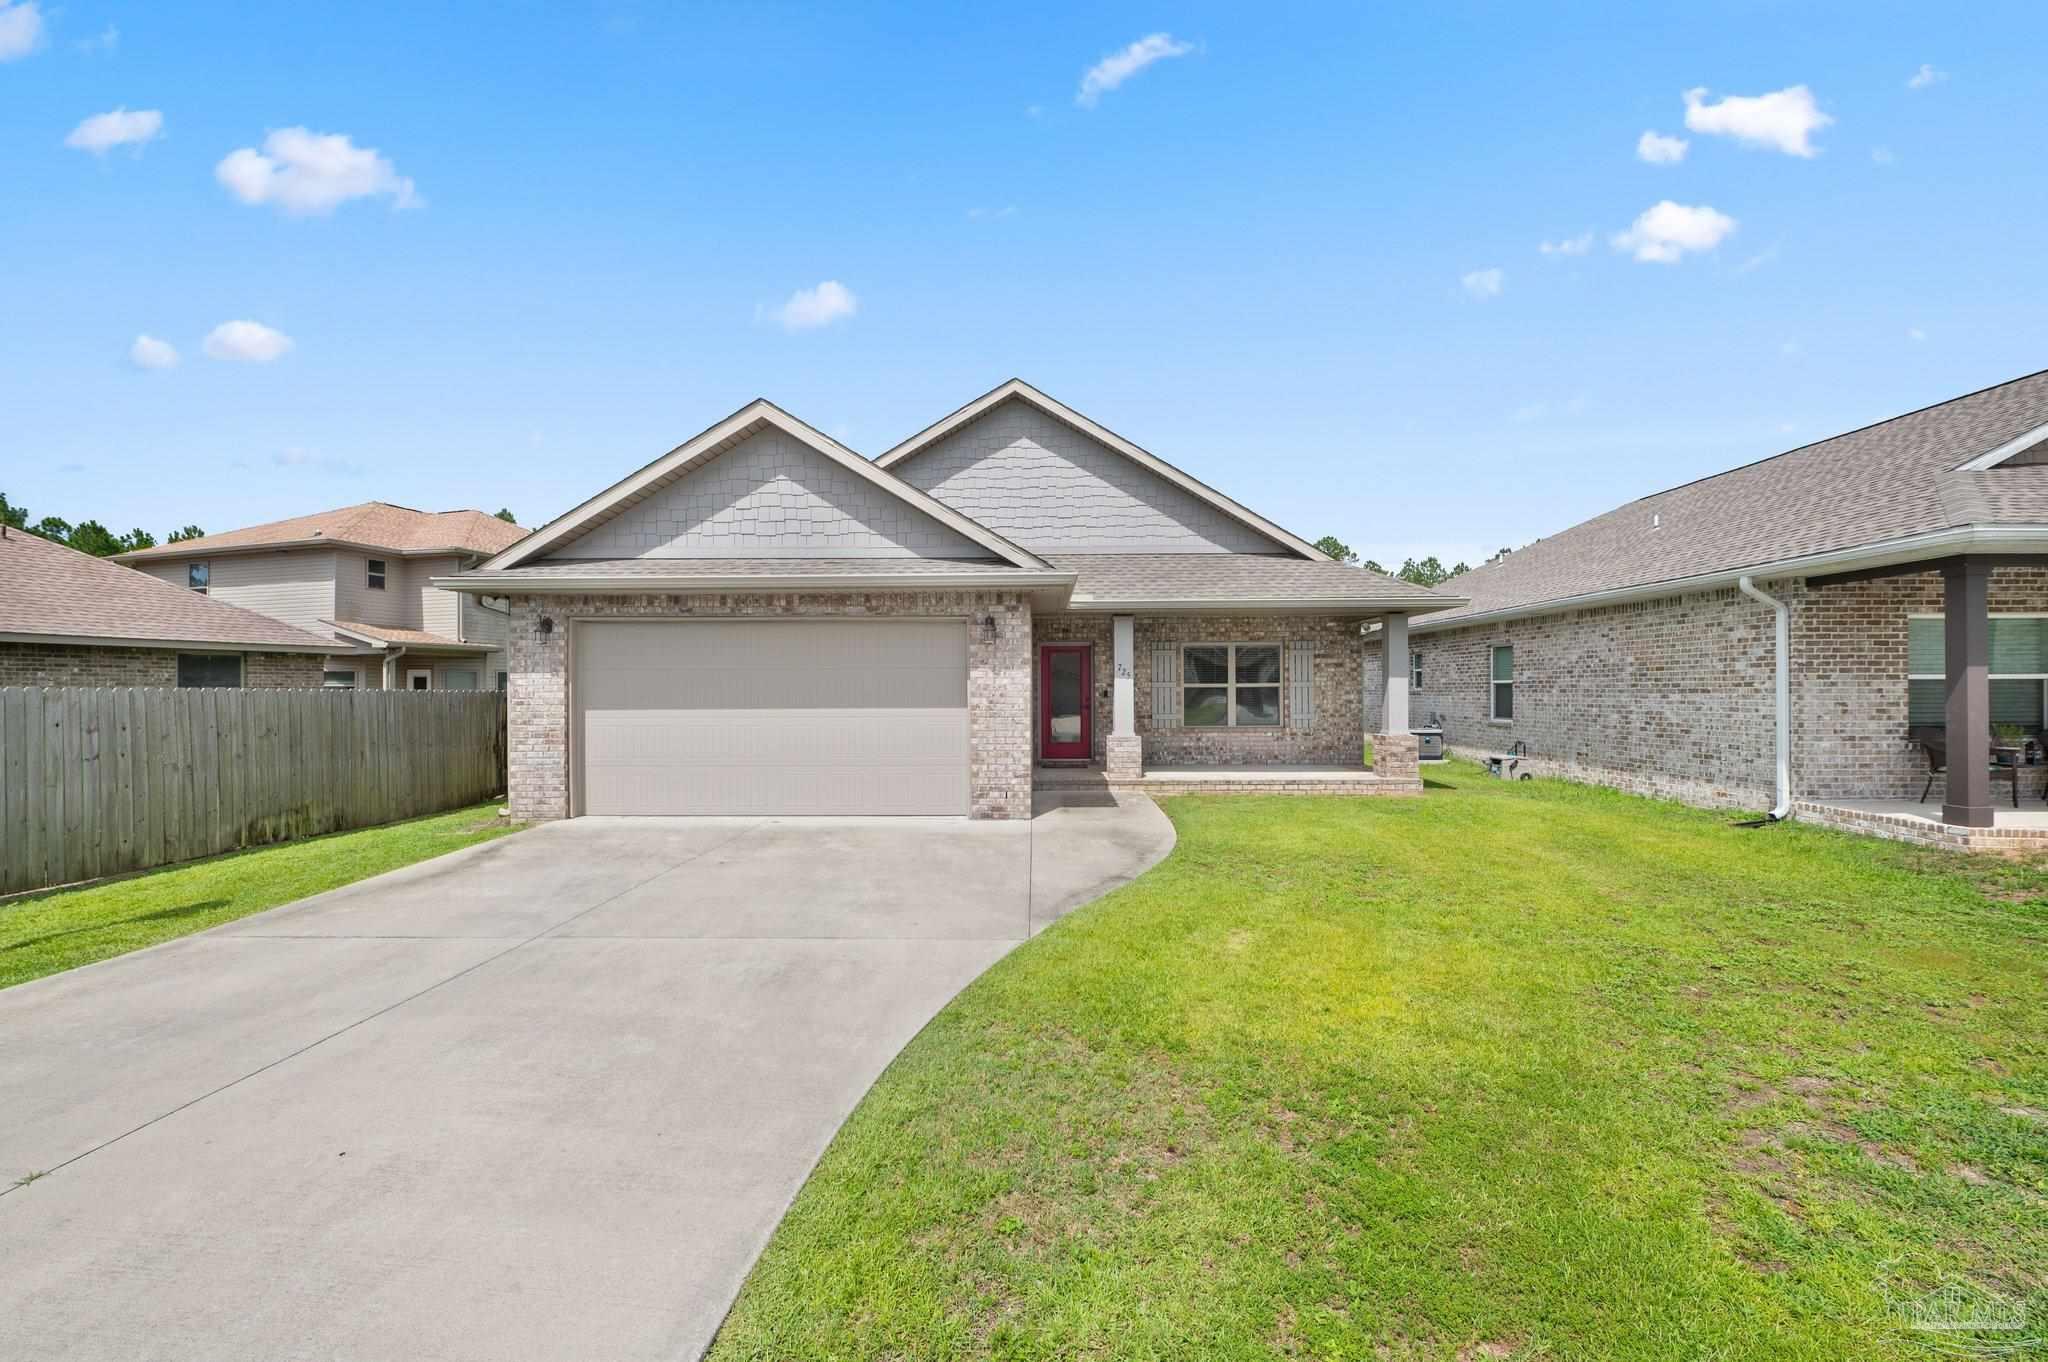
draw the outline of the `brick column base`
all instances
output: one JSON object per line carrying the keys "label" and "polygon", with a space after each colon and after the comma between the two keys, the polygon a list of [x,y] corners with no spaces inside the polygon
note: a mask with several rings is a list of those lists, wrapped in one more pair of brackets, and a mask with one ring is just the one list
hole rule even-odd
{"label": "brick column base", "polygon": [[1143,739],[1138,735],[1112,735],[1106,738],[1105,776],[1111,780],[1136,780],[1143,774]]}
{"label": "brick column base", "polygon": [[1420,779],[1418,753],[1419,740],[1411,733],[1373,734],[1373,774],[1384,781],[1412,782],[1420,789]]}

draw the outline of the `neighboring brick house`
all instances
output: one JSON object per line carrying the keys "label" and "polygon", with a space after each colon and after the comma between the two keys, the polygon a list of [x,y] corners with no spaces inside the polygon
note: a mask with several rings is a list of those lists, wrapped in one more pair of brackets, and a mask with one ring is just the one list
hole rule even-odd
{"label": "neighboring brick house", "polygon": [[[1992,726],[2039,741],[2048,719],[2048,379],[2046,372],[1987,389],[1633,502],[1456,578],[1446,586],[1470,603],[1417,620],[1407,647],[1413,715],[1440,718],[1450,748],[1476,754],[1525,743],[1537,769],[1707,805],[1808,810],[1816,802],[1940,799],[1946,824],[1985,829],[2016,794],[2040,811],[2044,768],[2021,768],[2015,790],[1989,785]],[[1784,782],[1779,781],[1778,605],[1787,631]],[[1942,744],[1958,787],[1930,777],[1929,752],[1908,734]]]}
{"label": "neighboring brick house", "polygon": [[186,592],[123,567],[19,530],[0,527],[0,686],[318,687],[332,641],[246,610]]}
{"label": "neighboring brick house", "polygon": [[591,813],[878,813],[1028,817],[1040,767],[1067,764],[1119,784],[1236,774],[1247,788],[1405,794],[1421,792],[1405,720],[1374,740],[1375,767],[1363,765],[1362,626],[1456,605],[1459,598],[1333,562],[1308,543],[1020,381],[1006,383],[871,462],[763,400],[742,409],[467,574],[435,579],[435,586],[510,600],[510,803],[527,820]]}
{"label": "neighboring brick house", "polygon": [[181,588],[258,612],[330,640],[333,650],[323,678],[327,686],[424,689],[487,689],[504,686],[506,610],[503,601],[439,589],[432,580],[465,570],[525,536],[525,529],[477,510],[430,512],[374,501],[116,555],[116,560]]}

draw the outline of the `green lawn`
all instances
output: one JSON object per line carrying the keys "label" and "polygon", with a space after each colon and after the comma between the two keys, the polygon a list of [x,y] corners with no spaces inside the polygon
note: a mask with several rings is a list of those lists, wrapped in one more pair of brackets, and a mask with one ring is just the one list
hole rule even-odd
{"label": "green lawn", "polygon": [[493,803],[402,822],[221,856],[85,888],[62,890],[0,902],[0,988],[135,950],[502,835],[518,827],[498,817]]}
{"label": "green lawn", "polygon": [[894,1064],[838,1137],[751,1277],[712,1354],[717,1359],[945,1358],[1852,1358],[1936,1356],[1886,1300],[1956,1276],[2030,1305],[2036,1337],[2048,1324],[2048,875],[1786,825],[1745,831],[1723,816],[1553,782],[1502,784],[1454,763],[1422,801],[1224,798],[1168,801],[1180,844],[1166,864],[1019,949],[948,1008]]}

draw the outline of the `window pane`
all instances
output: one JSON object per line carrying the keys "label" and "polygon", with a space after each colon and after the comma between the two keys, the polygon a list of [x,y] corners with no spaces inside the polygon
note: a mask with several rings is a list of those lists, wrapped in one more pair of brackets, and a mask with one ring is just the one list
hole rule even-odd
{"label": "window pane", "polygon": [[1941,679],[1912,680],[1908,683],[1909,697],[1909,726],[1944,726],[1946,721],[1945,704],[1945,684]]}
{"label": "window pane", "polygon": [[2034,618],[1994,617],[1989,620],[1989,668],[1992,675],[2033,674],[2048,672],[2048,649],[2044,649],[2044,625],[2048,625],[2048,620]]}
{"label": "window pane", "polygon": [[188,563],[188,585],[190,589],[203,593],[207,592],[210,581],[210,565],[205,562]]}
{"label": "window pane", "polygon": [[496,674],[496,689],[501,692],[508,690],[508,672],[500,670]]}
{"label": "window pane", "polygon": [[1908,673],[1918,675],[1939,676],[1945,673],[1944,620],[1937,618],[1914,618],[1908,620]]}
{"label": "window pane", "polygon": [[385,584],[385,560],[366,560],[367,571],[366,576],[367,586],[374,589],[382,589]]}
{"label": "window pane", "polygon": [[2042,727],[2042,682],[2030,680],[1994,680],[1989,682],[1991,722],[2017,724],[2032,732]]}
{"label": "window pane", "polygon": [[1417,690],[1423,689],[1423,655],[1418,651],[1413,651],[1410,656],[1411,688]]}
{"label": "window pane", "polygon": [[177,683],[180,688],[231,688],[241,686],[241,656],[233,654],[217,655],[179,654],[177,665]]}
{"label": "window pane", "polygon": [[449,669],[443,672],[443,689],[452,690],[477,690],[477,672],[472,669]]}
{"label": "window pane", "polygon": [[1221,687],[1184,687],[1184,725],[1192,727],[1225,725],[1227,718],[1227,691]]}
{"label": "window pane", "polygon": [[1513,685],[1508,682],[1498,682],[1493,685],[1494,698],[1493,717],[1499,719],[1510,719],[1514,718],[1513,703]]}
{"label": "window pane", "polygon": [[1280,649],[1276,646],[1241,646],[1236,651],[1237,681],[1241,684],[1277,684],[1281,678]]}
{"label": "window pane", "polygon": [[1220,646],[1187,647],[1185,654],[1184,679],[1188,684],[1219,684],[1228,681],[1228,648]]}
{"label": "window pane", "polygon": [[1280,722],[1280,690],[1278,686],[1240,687],[1236,693],[1236,723],[1240,726],[1274,726]]}
{"label": "window pane", "polygon": [[1512,681],[1514,676],[1513,651],[1511,645],[1492,648],[1492,679],[1497,682]]}
{"label": "window pane", "polygon": [[329,688],[354,688],[356,684],[356,673],[351,670],[328,670],[323,673],[323,686]]}

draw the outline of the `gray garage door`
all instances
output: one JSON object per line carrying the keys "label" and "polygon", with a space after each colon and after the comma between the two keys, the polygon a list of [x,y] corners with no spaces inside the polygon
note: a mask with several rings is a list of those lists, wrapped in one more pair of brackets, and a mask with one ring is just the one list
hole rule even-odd
{"label": "gray garage door", "polygon": [[959,620],[702,621],[583,622],[575,625],[575,694],[581,753],[581,811],[590,814],[966,814],[968,802],[967,625]]}

